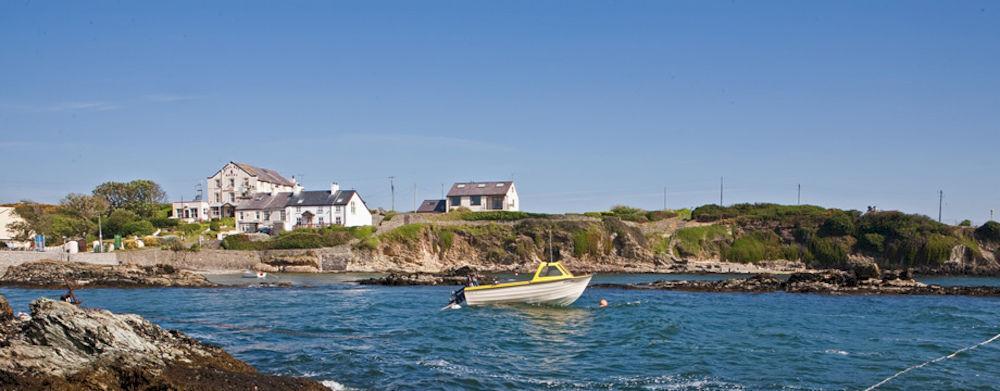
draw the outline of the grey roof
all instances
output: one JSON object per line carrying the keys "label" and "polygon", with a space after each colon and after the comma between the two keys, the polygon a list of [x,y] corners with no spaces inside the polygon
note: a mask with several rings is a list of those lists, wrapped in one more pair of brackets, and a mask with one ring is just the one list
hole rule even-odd
{"label": "grey roof", "polygon": [[447,195],[448,197],[457,196],[480,196],[505,195],[513,184],[513,181],[497,181],[493,182],[462,182],[453,184]]}
{"label": "grey roof", "polygon": [[445,200],[441,199],[442,200],[424,200],[417,210],[418,213],[442,213],[446,211],[446,204]]}
{"label": "grey roof", "polygon": [[296,194],[292,192],[285,205],[288,206],[316,206],[339,205],[346,205],[356,192],[353,190],[341,190],[331,194],[331,191],[327,190],[323,191],[302,191]]}
{"label": "grey roof", "polygon": [[269,210],[282,209],[286,205],[288,200],[292,193],[288,192],[281,192],[277,193],[256,193],[249,199],[241,200],[236,207],[236,210]]}
{"label": "grey roof", "polygon": [[236,165],[249,174],[256,177],[260,181],[272,183],[292,187],[294,183],[281,175],[277,171],[269,169],[257,167],[246,163],[237,162],[233,161],[232,163]]}

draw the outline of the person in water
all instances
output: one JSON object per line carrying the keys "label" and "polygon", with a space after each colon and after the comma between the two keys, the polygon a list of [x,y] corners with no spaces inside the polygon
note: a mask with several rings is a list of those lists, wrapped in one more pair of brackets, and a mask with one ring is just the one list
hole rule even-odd
{"label": "person in water", "polygon": [[599,302],[599,308],[604,308],[608,307],[608,302],[606,299],[602,298],[601,298]]}

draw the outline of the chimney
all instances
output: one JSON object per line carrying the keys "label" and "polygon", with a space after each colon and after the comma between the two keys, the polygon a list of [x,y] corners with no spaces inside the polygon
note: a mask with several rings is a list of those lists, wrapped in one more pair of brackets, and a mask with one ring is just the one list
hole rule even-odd
{"label": "chimney", "polygon": [[303,187],[297,184],[296,183],[293,187],[293,194],[296,195],[300,194],[303,189]]}
{"label": "chimney", "polygon": [[331,182],[330,189],[331,195],[332,195],[336,193],[340,190],[340,187],[338,183],[336,182]]}

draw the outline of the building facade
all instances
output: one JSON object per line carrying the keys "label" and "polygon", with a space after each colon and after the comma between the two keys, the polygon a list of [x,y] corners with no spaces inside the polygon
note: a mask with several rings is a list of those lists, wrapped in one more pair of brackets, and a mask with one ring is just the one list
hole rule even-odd
{"label": "building facade", "polygon": [[209,218],[235,217],[236,208],[240,201],[251,199],[255,193],[266,193],[293,192],[296,187],[295,182],[284,177],[274,170],[257,167],[244,163],[230,162],[213,175],[207,178],[207,187],[206,200],[209,205]]}
{"label": "building facade", "polygon": [[236,206],[236,225],[239,231],[247,233],[259,232],[263,229],[273,230],[274,229],[285,229],[284,221],[286,220],[285,211],[285,207],[292,193],[290,192],[280,192],[278,193],[256,193],[251,198],[243,200]]}
{"label": "building facade", "polygon": [[22,222],[22,218],[16,214],[14,207],[0,207],[0,241],[6,248],[28,248],[32,245],[30,241],[17,241],[15,237],[17,233],[9,229],[8,225],[13,223]]}
{"label": "building facade", "polygon": [[210,208],[209,203],[198,198],[194,200],[188,201],[176,201],[171,203],[172,207],[172,217],[191,223],[197,221],[207,221],[211,219],[210,214]]}
{"label": "building facade", "polygon": [[513,181],[499,181],[495,182],[473,182],[455,183],[448,192],[446,200],[448,212],[459,208],[464,208],[474,211],[518,211],[520,207],[517,192]]}
{"label": "building facade", "polygon": [[300,190],[292,193],[285,206],[285,229],[320,227],[332,225],[340,225],[348,227],[372,225],[372,216],[370,210],[357,192],[353,190],[341,190],[335,182],[328,191],[308,191]]}

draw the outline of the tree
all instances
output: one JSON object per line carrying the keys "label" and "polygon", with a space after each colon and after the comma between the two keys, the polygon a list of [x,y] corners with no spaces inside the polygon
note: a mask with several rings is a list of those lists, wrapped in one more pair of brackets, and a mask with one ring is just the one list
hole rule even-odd
{"label": "tree", "polygon": [[46,207],[47,206],[26,200],[15,205],[14,211],[21,220],[8,224],[7,228],[15,233],[13,239],[20,241],[28,241],[36,234],[50,235],[52,221],[51,216],[46,213]]}
{"label": "tree", "polygon": [[96,219],[98,215],[103,214],[108,208],[108,203],[103,197],[92,195],[70,193],[60,201],[60,207],[63,213],[88,220]]}
{"label": "tree", "polygon": [[109,214],[118,209],[125,209],[144,217],[153,217],[160,203],[165,202],[166,194],[158,184],[149,180],[140,179],[125,183],[112,181],[103,183],[94,189],[93,194],[105,200],[109,208],[107,212]]}

